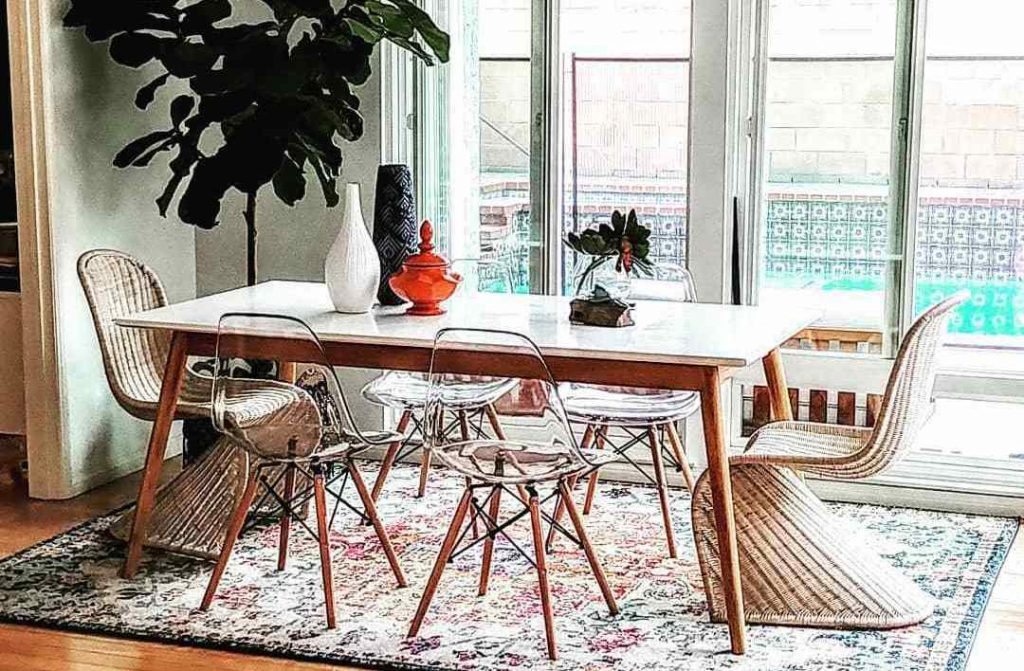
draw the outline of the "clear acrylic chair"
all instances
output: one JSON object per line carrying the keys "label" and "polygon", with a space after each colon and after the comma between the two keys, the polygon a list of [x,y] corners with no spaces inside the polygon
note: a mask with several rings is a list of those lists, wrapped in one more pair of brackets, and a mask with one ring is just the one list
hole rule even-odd
{"label": "clear acrylic chair", "polygon": [[[585,426],[581,445],[613,450],[620,461],[628,463],[657,488],[669,554],[674,559],[677,555],[670,511],[665,462],[681,473],[688,490],[693,492],[694,478],[677,427],[678,422],[699,411],[700,401],[698,392],[562,383],[560,390],[570,421]],[[655,275],[648,279],[633,279],[630,298],[691,302],[696,300],[696,293],[690,273],[680,266],[661,263],[655,265]],[[628,453],[632,448],[645,442],[650,449],[654,478]],[[600,473],[595,469],[589,476],[583,507],[583,515],[589,514],[592,508]],[[555,514],[555,519],[561,519],[562,511],[560,507]],[[553,528],[548,535],[549,544],[554,540]]]}
{"label": "clear acrylic chair", "polygon": [[[394,462],[407,458],[422,447],[422,415],[429,385],[427,375],[402,371],[388,371],[369,382],[362,390],[363,397],[371,403],[400,413],[396,431],[401,437],[389,446],[382,460],[381,467],[372,490],[374,501],[379,498]],[[446,435],[461,435],[467,432],[483,434],[485,421],[496,436],[501,432],[493,406],[494,401],[508,392],[510,384],[506,379],[483,376],[462,376],[459,387],[460,403],[451,405]],[[498,260],[478,259],[458,259],[452,262],[452,269],[464,279],[457,291],[472,293],[510,293],[514,290],[512,276],[509,267]],[[432,458],[427,450],[421,453],[419,482],[417,496],[422,497],[425,492]]]}
{"label": "clear acrylic chair", "polygon": [[[501,535],[537,569],[549,658],[556,659],[557,653],[542,527],[545,520],[583,549],[610,613],[617,614],[617,605],[570,493],[568,480],[604,463],[608,457],[577,447],[555,383],[539,350],[527,337],[515,333],[473,329],[444,329],[437,334],[434,345],[423,429],[425,446],[439,461],[465,478],[466,486],[437,557],[409,631],[409,637],[417,636],[447,563],[481,543],[483,555],[478,592],[482,597],[487,591],[495,541]],[[454,440],[447,435],[447,417],[461,404],[464,351],[467,346],[516,356],[514,384],[494,406],[508,415],[531,414],[530,434],[522,436],[478,437]],[[528,553],[506,533],[509,527],[527,515],[531,522],[533,553]],[[542,503],[551,498],[564,499],[573,531],[553,522],[553,518],[542,510]],[[506,493],[517,510],[503,517],[500,503]],[[469,532],[480,520],[485,531],[476,539]],[[553,492],[542,498],[537,486],[553,486]]]}
{"label": "clear acrylic chair", "polygon": [[[224,314],[219,322],[212,396],[212,419],[217,429],[243,449],[248,463],[245,489],[233,515],[200,608],[209,609],[236,540],[242,531],[250,512],[264,510],[263,502],[276,501],[279,507],[279,535],[278,570],[285,569],[292,520],[297,521],[315,537],[319,546],[328,629],[335,626],[327,502],[328,494],[335,500],[331,521],[342,504],[373,525],[399,587],[406,584],[399,562],[354,457],[372,444],[386,444],[395,438],[392,434],[367,434],[358,430],[335,374],[317,337],[303,321],[285,316],[238,313]],[[266,359],[262,348],[267,336],[288,341],[288,360],[302,371],[298,382],[246,377],[246,367],[237,365],[240,359],[248,362]],[[315,531],[309,528],[301,511],[312,497],[316,520]],[[344,487],[350,479],[362,504],[358,508],[344,498]],[[340,490],[331,490],[326,480],[337,470]],[[255,498],[262,489],[260,502]]]}

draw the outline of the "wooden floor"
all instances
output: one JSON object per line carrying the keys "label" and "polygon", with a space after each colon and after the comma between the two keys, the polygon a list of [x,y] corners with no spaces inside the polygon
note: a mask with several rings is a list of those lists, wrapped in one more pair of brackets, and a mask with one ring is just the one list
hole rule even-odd
{"label": "wooden floor", "polygon": [[[303,670],[344,668],[159,644],[138,642],[14,626],[0,625],[0,671],[99,671],[105,669],[163,671],[249,670]],[[29,501],[22,487],[0,486],[0,557],[50,537],[132,499],[138,480],[133,476],[70,501],[53,503]],[[1024,658],[1024,533],[1017,538],[995,588],[968,666],[968,671],[998,671],[1004,669],[1019,669]],[[169,466],[163,470],[169,478],[177,469]]]}

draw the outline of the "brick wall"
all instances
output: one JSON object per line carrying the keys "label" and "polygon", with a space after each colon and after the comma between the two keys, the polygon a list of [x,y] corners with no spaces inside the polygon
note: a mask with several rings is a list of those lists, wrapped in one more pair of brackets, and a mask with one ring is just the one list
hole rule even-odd
{"label": "brick wall", "polygon": [[[891,60],[838,61],[774,60],[769,67],[766,140],[768,181],[886,184],[888,180],[893,78]],[[1024,125],[1024,62],[932,60],[927,64],[921,170],[922,185],[941,187],[1024,188]],[[582,63],[577,66],[578,156],[581,179],[605,177],[686,179],[685,150],[688,109],[688,72],[686,64],[643,63]],[[893,55],[895,0],[774,0],[771,55],[782,59],[856,56],[887,59]],[[686,56],[689,42],[688,4],[670,0],[565,0],[562,19],[564,56]],[[1024,21],[1024,3],[996,0],[963,3],[958,0],[932,0],[928,54],[1013,55],[1024,51],[1011,30],[990,19],[996,15],[1017,26]],[[522,147],[529,147],[530,75],[528,63],[490,63],[481,65],[481,114]],[[480,56],[529,56],[529,10],[528,0],[481,0]],[[482,167],[486,171],[524,172],[529,159],[502,135],[485,126],[481,132]],[[566,115],[570,107],[568,62],[563,64]],[[970,22],[987,13],[984,31]]]}

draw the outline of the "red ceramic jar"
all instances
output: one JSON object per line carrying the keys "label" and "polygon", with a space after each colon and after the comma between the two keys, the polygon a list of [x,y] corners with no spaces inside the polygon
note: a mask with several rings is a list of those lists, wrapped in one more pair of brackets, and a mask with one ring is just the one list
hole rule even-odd
{"label": "red ceramic jar", "polygon": [[442,257],[434,253],[432,224],[425,219],[420,229],[420,252],[407,258],[403,264],[401,271],[389,278],[389,284],[394,292],[403,299],[414,303],[405,314],[424,316],[432,316],[444,314],[446,310],[439,304],[452,295],[463,278],[456,273],[451,272],[449,262]]}

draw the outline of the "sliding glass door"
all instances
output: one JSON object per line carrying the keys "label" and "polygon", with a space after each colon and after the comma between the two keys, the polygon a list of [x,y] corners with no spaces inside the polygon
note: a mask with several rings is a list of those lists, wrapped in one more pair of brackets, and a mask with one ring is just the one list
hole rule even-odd
{"label": "sliding glass door", "polygon": [[[609,223],[612,211],[635,209],[640,221],[652,229],[652,254],[655,260],[685,266],[687,258],[687,171],[691,4],[689,0],[628,0],[624,2],[595,3],[591,0],[562,0],[559,19],[561,98],[557,117],[561,119],[560,148],[563,209],[558,223],[560,235]],[[564,291],[570,291],[574,254],[563,246],[559,255]]]}
{"label": "sliding glass door", "polygon": [[1016,0],[930,0],[928,7],[921,129],[913,310],[915,315],[952,292],[967,288],[971,293],[970,303],[955,316],[951,329],[955,343],[1003,350],[1024,349],[1024,45],[1019,32],[1024,19],[1024,4]]}
{"label": "sliding glass door", "polygon": [[417,170],[423,215],[436,218],[443,248],[449,254],[499,260],[512,271],[517,291],[560,293],[570,286],[574,260],[561,242],[567,233],[609,222],[612,211],[636,209],[642,223],[652,228],[652,253],[657,260],[685,265],[687,249],[687,166],[689,95],[690,0],[623,0],[612,3],[571,0],[550,3],[533,0],[431,0],[434,12],[454,35],[452,61],[447,67],[419,71],[417,97]]}
{"label": "sliding glass door", "polygon": [[887,318],[887,292],[892,292],[890,250],[894,208],[891,198],[893,148],[898,139],[893,123],[896,82],[897,2],[893,0],[851,3],[847,0],[827,0],[811,3],[800,0],[769,0],[763,103],[762,183],[760,190],[760,303],[779,306],[806,305],[824,310],[821,325],[857,332],[865,348],[878,350]]}

